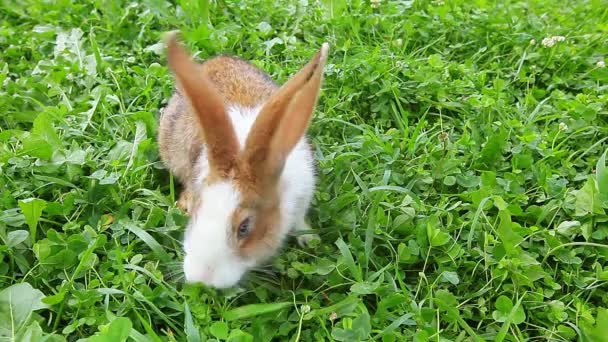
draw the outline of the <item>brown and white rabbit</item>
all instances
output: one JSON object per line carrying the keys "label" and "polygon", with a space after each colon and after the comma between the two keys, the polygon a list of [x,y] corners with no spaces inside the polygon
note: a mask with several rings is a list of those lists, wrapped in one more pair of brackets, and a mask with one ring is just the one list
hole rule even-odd
{"label": "brown and white rabbit", "polygon": [[[317,101],[329,48],[325,42],[314,58],[280,88],[265,73],[246,61],[233,56],[217,56],[199,64],[194,62],[173,33],[167,37],[168,63],[176,78],[176,91],[163,111],[160,121],[159,144],[161,159],[184,186],[179,202],[190,216],[185,235],[183,268],[187,282],[201,282],[214,288],[234,287],[248,270],[274,255],[292,230],[308,230],[305,217],[313,195],[315,180],[312,152],[305,135]],[[312,235],[301,235],[298,240],[302,244],[310,239]]]}

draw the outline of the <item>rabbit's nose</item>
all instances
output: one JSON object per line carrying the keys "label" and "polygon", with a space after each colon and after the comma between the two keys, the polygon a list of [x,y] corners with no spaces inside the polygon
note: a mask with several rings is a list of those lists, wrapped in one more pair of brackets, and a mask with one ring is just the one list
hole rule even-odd
{"label": "rabbit's nose", "polygon": [[187,259],[184,264],[185,277],[187,282],[192,283],[201,282],[207,284],[209,284],[213,279],[214,274],[215,270],[212,266],[205,266],[197,265],[191,262]]}
{"label": "rabbit's nose", "polygon": [[205,284],[209,284],[213,279],[213,275],[214,271],[212,267],[210,266],[204,266],[196,269],[191,272],[190,276],[190,280],[194,282],[201,282]]}
{"label": "rabbit's nose", "polygon": [[204,283],[210,283],[213,278],[214,269],[210,266],[203,266],[205,267],[202,267],[199,277],[201,278],[199,280]]}

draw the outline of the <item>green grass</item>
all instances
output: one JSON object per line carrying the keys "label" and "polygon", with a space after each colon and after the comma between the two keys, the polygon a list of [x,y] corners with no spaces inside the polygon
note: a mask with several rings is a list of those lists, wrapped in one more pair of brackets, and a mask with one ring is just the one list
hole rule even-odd
{"label": "green grass", "polygon": [[[219,340],[242,341],[298,340],[375,341],[608,341],[608,174],[604,153],[608,147],[608,69],[601,65],[608,56],[608,0],[466,1],[381,1],[377,9],[367,1],[216,1],[77,1],[28,1],[0,3],[0,341],[78,340],[103,341]],[[156,140],[157,114],[171,94],[172,82],[161,42],[163,32],[180,29],[187,44],[203,58],[225,52],[248,58],[283,83],[328,40],[332,47],[320,102],[310,132],[316,148],[320,181],[309,218],[321,235],[320,244],[300,249],[292,240],[269,266],[250,274],[240,288],[223,292],[183,283],[179,264],[185,218],[174,205],[179,189],[159,161]],[[565,36],[551,47],[542,46],[544,37]]]}

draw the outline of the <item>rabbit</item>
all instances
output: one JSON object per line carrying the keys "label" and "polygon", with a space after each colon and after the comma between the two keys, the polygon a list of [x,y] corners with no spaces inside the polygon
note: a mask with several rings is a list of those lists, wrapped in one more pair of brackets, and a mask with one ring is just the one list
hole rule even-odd
{"label": "rabbit", "polygon": [[[183,269],[186,283],[201,283],[214,288],[229,288],[237,285],[248,271],[275,255],[291,232],[311,229],[305,220],[316,184],[316,178],[312,152],[306,133],[317,102],[329,49],[329,43],[323,43],[318,53],[307,64],[280,87],[264,72],[241,58],[223,55],[217,56],[200,63],[195,62],[179,41],[176,33],[170,33],[166,39],[168,65],[175,78],[175,91],[160,116],[158,140],[161,160],[184,187],[177,204],[189,215],[183,243],[184,254]],[[307,234],[297,237],[301,246],[318,235]]]}

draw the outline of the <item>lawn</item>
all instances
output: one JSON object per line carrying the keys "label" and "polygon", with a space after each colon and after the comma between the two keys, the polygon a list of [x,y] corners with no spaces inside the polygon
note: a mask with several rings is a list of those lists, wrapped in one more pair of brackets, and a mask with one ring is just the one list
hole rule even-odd
{"label": "lawn", "polygon": [[[527,341],[608,341],[608,170],[605,159],[608,141],[608,0],[410,1],[169,1],[3,1],[0,11],[0,341],[109,341],[225,341]],[[236,54],[251,61],[282,83],[311,58],[325,40],[332,44],[321,95],[309,132],[314,145],[319,179],[309,218],[321,238],[301,249],[292,238],[272,262],[250,273],[238,287],[223,291],[184,283],[181,269],[183,229],[187,218],[175,205],[181,188],[159,161],[156,138],[158,115],[172,93],[173,82],[162,42],[163,32],[180,29],[184,41],[201,59],[221,53]]]}

